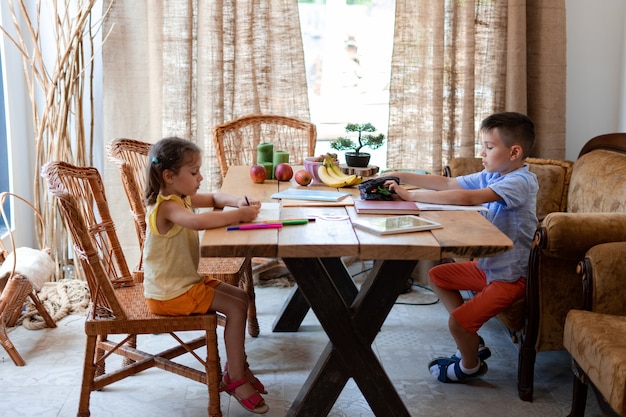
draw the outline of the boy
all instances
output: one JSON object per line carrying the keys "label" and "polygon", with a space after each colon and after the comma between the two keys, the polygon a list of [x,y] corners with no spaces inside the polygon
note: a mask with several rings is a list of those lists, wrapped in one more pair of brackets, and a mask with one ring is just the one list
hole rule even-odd
{"label": "boy", "polygon": [[[535,138],[533,122],[525,115],[512,112],[495,113],[482,121],[480,129],[483,146],[481,154],[484,170],[478,173],[452,178],[435,175],[425,175],[402,172],[395,172],[389,175],[399,177],[401,182],[436,191],[412,191],[402,188],[392,179],[384,184],[401,199],[424,202],[463,205],[485,204],[488,209],[485,216],[514,242],[513,249],[498,255],[474,261],[441,264],[429,269],[430,285],[450,314],[449,329],[457,345],[457,352],[453,356],[436,358],[428,364],[430,371],[440,382],[463,382],[487,373],[487,364],[483,361],[491,355],[477,331],[486,321],[500,313],[525,294],[526,278],[530,247],[537,224],[536,209],[537,179],[524,162],[533,147]],[[476,293],[474,297],[464,302],[459,290],[469,290]]]}

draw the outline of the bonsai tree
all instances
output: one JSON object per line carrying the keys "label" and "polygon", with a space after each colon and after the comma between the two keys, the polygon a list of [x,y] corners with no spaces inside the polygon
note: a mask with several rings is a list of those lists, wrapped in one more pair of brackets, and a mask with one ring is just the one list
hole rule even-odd
{"label": "bonsai tree", "polygon": [[358,132],[358,137],[356,142],[348,137],[340,137],[331,142],[330,147],[333,149],[341,151],[344,150],[352,150],[355,154],[359,155],[360,151],[363,147],[367,147],[373,150],[377,149],[384,144],[385,136],[383,133],[377,135],[369,134],[370,133],[376,132],[376,128],[370,123],[358,124],[350,123],[346,125],[345,131],[348,133]]}

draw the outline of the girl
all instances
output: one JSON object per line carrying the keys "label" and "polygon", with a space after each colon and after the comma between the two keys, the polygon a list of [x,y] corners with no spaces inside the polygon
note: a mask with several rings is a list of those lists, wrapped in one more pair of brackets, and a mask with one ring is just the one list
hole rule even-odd
{"label": "girl", "polygon": [[[203,178],[200,173],[201,159],[200,149],[189,140],[173,137],[160,140],[150,149],[145,196],[147,207],[147,231],[143,250],[144,272],[144,291],[148,307],[154,314],[169,315],[203,314],[210,310],[218,311],[227,317],[224,332],[228,367],[225,366],[222,389],[235,397],[242,406],[253,413],[266,413],[269,409],[258,391],[264,392],[264,387],[252,374],[246,363],[244,344],[248,298],[243,290],[215,279],[205,279],[197,273],[199,258],[199,245],[198,230],[221,227],[240,222],[249,222],[257,218],[260,208],[260,202],[256,200],[238,199],[231,195],[220,193],[198,193]],[[222,208],[226,206],[236,206],[237,210],[197,213],[192,209],[202,207]]]}

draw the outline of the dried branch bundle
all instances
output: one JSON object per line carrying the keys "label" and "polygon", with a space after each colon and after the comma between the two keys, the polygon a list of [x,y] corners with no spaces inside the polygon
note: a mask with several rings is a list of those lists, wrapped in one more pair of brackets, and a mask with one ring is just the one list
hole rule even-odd
{"label": "dried branch bundle", "polygon": [[62,160],[78,165],[92,165],[94,128],[93,117],[93,62],[95,54],[94,43],[103,19],[92,22],[92,12],[97,0],[46,0],[42,9],[42,1],[38,0],[35,6],[25,0],[8,0],[15,34],[13,36],[4,26],[0,29],[17,48],[22,56],[25,78],[31,104],[35,138],[34,204],[40,211],[45,219],[46,233],[38,228],[37,237],[40,242],[46,234],[50,237],[49,246],[63,264],[68,258],[67,231],[62,227],[56,204],[49,204],[47,191],[40,175],[40,167],[50,160]]}

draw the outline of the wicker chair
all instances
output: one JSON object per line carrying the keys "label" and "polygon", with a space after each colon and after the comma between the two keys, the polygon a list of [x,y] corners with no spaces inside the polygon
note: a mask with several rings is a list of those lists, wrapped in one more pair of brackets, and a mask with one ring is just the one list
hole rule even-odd
{"label": "wicker chair", "polygon": [[[256,164],[257,153],[256,149],[259,144],[265,142],[273,143],[274,149],[286,151],[290,157],[290,165],[303,165],[305,157],[314,155],[316,144],[317,133],[315,124],[290,117],[267,114],[250,114],[221,124],[214,127],[212,132],[213,142],[222,178],[226,176],[229,166],[250,166]],[[252,258],[252,274],[258,274],[282,264],[281,260],[268,258]]]}
{"label": "wicker chair", "polygon": [[[47,179],[49,191],[57,200],[66,225],[72,236],[75,256],[79,259],[87,280],[91,296],[90,307],[85,323],[85,332],[87,336],[78,416],[90,416],[89,405],[91,392],[150,368],[154,367],[183,376],[207,385],[209,397],[208,416],[221,416],[219,392],[219,385],[221,375],[217,344],[217,317],[215,313],[186,316],[159,316],[148,311],[143,292],[143,284],[135,282],[129,270],[111,219],[103,184],[99,173],[94,167],[77,167],[64,162],[49,162],[42,167],[42,175]],[[140,334],[156,334],[169,333],[177,343],[174,347],[159,353],[153,354],[129,347],[127,341]],[[113,353],[131,360],[112,372],[106,372],[105,361]],[[202,366],[200,370],[173,360],[187,352],[199,361]],[[203,331],[202,335],[186,342],[174,332]],[[201,358],[194,350],[206,346],[206,359]],[[122,335],[121,341],[109,339],[109,335]]]}
{"label": "wicker chair", "polygon": [[229,165],[241,165],[248,166],[256,164],[256,148],[259,143],[272,142],[275,150],[282,150],[288,152],[290,156],[290,165],[303,165],[305,157],[314,155],[316,143],[316,128],[315,124],[289,117],[265,114],[250,114],[221,124],[213,128],[213,140],[222,178],[226,176]]}
{"label": "wicker chair", "polygon": [[[27,298],[30,298],[39,313],[42,317],[48,327],[55,328],[56,324],[40,300],[29,279],[13,270],[6,280],[0,280],[0,343],[12,359],[16,366],[24,366],[26,363],[8,337],[6,329],[15,325],[21,314]],[[43,218],[37,209],[30,203],[20,196],[8,192],[0,193],[0,212],[9,232],[12,249],[15,254],[15,245],[10,225],[9,225],[3,208],[7,197],[11,197],[28,205],[34,212],[39,222],[43,225]],[[4,262],[9,254],[9,252],[0,239],[0,266]]]}
{"label": "wicker chair", "polygon": [[[110,160],[115,163],[120,172],[125,192],[133,215],[135,227],[140,249],[142,250],[145,238],[146,224],[145,218],[146,208],[142,197],[146,179],[147,156],[152,145],[146,142],[132,139],[121,138],[112,140],[108,145],[107,153]],[[252,275],[251,264],[241,257],[235,258],[200,258],[198,272],[205,276],[211,276],[229,284],[239,286],[245,290],[248,295],[249,302],[248,317],[248,333],[253,337],[257,337],[260,332],[256,310],[255,297]],[[139,281],[142,281],[143,273],[142,256],[140,256],[139,264],[133,272]]]}

